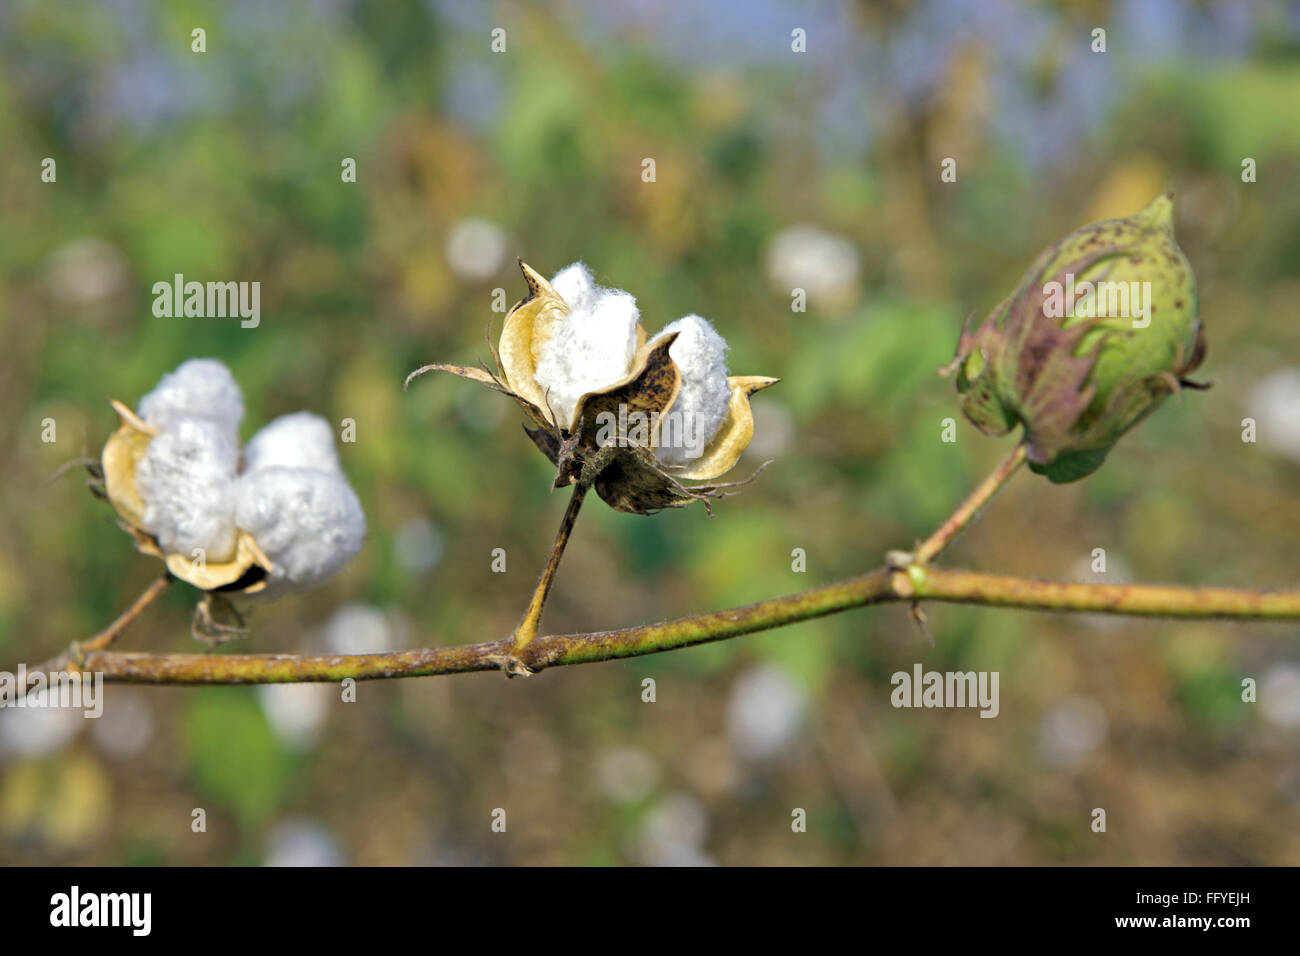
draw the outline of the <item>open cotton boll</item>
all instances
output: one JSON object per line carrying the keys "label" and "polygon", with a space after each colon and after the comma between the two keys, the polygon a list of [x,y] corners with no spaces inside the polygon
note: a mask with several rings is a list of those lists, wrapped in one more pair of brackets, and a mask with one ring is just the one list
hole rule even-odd
{"label": "open cotton boll", "polygon": [[274,566],[265,596],[275,596],[285,591],[313,588],[334,574],[359,551],[366,532],[365,517],[358,500],[343,474],[336,470],[273,466],[245,472],[236,483],[235,521],[240,528],[251,535]]}
{"label": "open cotton boll", "polygon": [[669,348],[669,355],[680,371],[681,385],[677,398],[661,426],[658,458],[666,464],[686,464],[700,456],[727,416],[730,398],[725,357],[726,342],[708,321],[697,315],[691,314],[669,324],[656,336],[656,340],[677,331],[678,336]]}
{"label": "open cotton boll", "polygon": [[626,375],[636,351],[638,312],[634,296],[620,290],[604,289],[591,284],[590,275],[580,263],[558,274],[557,279],[572,274],[564,283],[581,307],[576,306],[561,292],[571,310],[542,347],[536,362],[534,376],[561,425],[569,426],[579,398],[586,393],[609,385]]}
{"label": "open cotton boll", "polygon": [[326,420],[312,413],[303,411],[277,417],[253,435],[244,448],[244,472],[270,467],[301,467],[339,470],[339,461],[332,428]]}
{"label": "open cotton boll", "polygon": [[141,419],[160,431],[167,431],[177,419],[183,417],[204,417],[220,421],[232,436],[236,434],[244,413],[241,391],[227,367],[217,359],[189,359],[170,373],[164,375],[154,389],[142,398],[138,406]]}
{"label": "open cotton boll", "polygon": [[558,272],[551,281],[552,287],[572,310],[586,310],[590,308],[593,298],[598,290],[591,273],[584,263],[576,262]]}
{"label": "open cotton boll", "polygon": [[143,525],[153,535],[164,552],[192,556],[194,549],[202,549],[205,563],[222,563],[233,558],[235,549],[234,486],[238,456],[237,444],[224,422],[202,417],[175,417],[166,429],[151,440],[135,471],[136,487],[144,504]]}

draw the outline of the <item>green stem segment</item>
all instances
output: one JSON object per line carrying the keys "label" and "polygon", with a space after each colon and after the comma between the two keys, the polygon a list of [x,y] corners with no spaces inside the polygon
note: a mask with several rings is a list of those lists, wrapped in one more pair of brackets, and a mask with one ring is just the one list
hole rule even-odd
{"label": "green stem segment", "polygon": [[575,485],[550,554],[523,619],[513,635],[512,654],[517,657],[531,642],[536,636],[542,612],[555,576],[582,504],[590,485],[579,480]]}
{"label": "green stem segment", "polygon": [[[532,669],[603,661],[668,651],[779,627],[877,603],[926,600],[994,607],[1189,619],[1300,620],[1300,589],[1269,591],[1262,590],[1050,582],[956,570],[913,567],[905,571],[887,569],[757,604],[646,626],[585,634],[539,636],[530,642],[522,661]],[[250,684],[411,677],[498,669],[513,647],[511,638],[477,645],[363,655],[300,656],[267,654],[158,654],[100,651],[86,654],[81,669],[103,674],[106,681],[151,684]]]}
{"label": "green stem segment", "polygon": [[917,568],[908,576],[916,599],[995,607],[1185,619],[1300,620],[1300,589],[1275,590],[1147,585],[1107,585],[1036,580],[966,571]]}
{"label": "green stem segment", "polygon": [[959,533],[974,519],[981,508],[1001,489],[1026,461],[1026,445],[1020,442],[1013,450],[970,494],[942,525],[913,552],[911,564],[926,566],[944,550]]}
{"label": "green stem segment", "polygon": [[152,603],[165,592],[174,579],[169,573],[164,573],[152,582],[130,607],[106,628],[98,634],[79,645],[81,653],[104,650],[111,646]]}
{"label": "green stem segment", "polygon": [[45,672],[69,667],[102,674],[106,681],[169,685],[319,682],[425,676],[507,668],[508,673],[528,673],[546,667],[596,662],[663,652],[775,628],[877,603],[927,600],[995,607],[1176,618],[1300,620],[1300,589],[1270,591],[1245,589],[1063,583],[928,567],[1026,460],[1025,446],[1019,445],[906,561],[839,582],[737,608],[652,625],[576,635],[537,636],[537,629],[545,602],[589,485],[581,481],[575,486],[549,558],[523,620],[510,639],[467,646],[362,655],[303,656],[268,654],[159,654],[114,652],[105,649],[168,586],[169,577],[160,578],[107,630],[69,652],[31,670]]}

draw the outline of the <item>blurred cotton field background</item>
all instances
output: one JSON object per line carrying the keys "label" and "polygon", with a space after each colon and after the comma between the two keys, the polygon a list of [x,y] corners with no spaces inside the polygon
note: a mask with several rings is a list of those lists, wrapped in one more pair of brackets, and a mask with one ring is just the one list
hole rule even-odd
{"label": "blurred cotton field background", "polygon": [[[783,377],[754,401],[759,430],[740,470],[776,458],[757,483],[716,507],[637,518],[588,505],[543,620],[546,631],[585,631],[728,607],[861,572],[929,531],[1006,449],[959,422],[957,443],[940,442],[943,418],[961,416],[936,368],[950,357],[963,316],[992,309],[1042,247],[1090,219],[1132,213],[1173,187],[1179,240],[1199,278],[1214,390],[1168,403],[1084,483],[1059,487],[1022,475],[944,558],[955,565],[1063,578],[1295,586],[1300,538],[1300,11],[1293,2],[915,2],[566,3],[12,2],[0,10],[0,434],[6,454],[0,521],[0,668],[36,662],[103,627],[157,574],[72,471],[51,482],[60,465],[100,449],[115,425],[107,397],[133,404],[185,358],[214,357],[229,365],[245,396],[244,442],[258,424],[303,408],[357,428],[339,458],[366,511],[368,537],[358,557],[321,590],[254,609],[244,650],[353,653],[487,640],[508,634],[524,608],[564,504],[508,401],[447,377],[402,394],[402,377],[428,360],[477,363],[497,287],[519,299],[518,254],[546,275],[581,259],[600,283],[634,293],[648,328],[698,312],[728,340],[730,369]],[[200,689],[110,686],[100,721],[58,711],[0,711],[0,859],[7,862],[348,864],[457,863],[1300,863],[1300,630],[1293,625],[1148,622],[931,607],[932,646],[891,606],[660,657],[551,671],[526,682],[490,674],[362,684],[351,704],[332,686]],[[1001,714],[891,709],[889,676],[919,661],[928,669],[999,671]],[[153,316],[151,286],[180,273],[190,280],[261,282],[261,322]],[[194,591],[177,586],[123,640],[130,649],[187,650]],[[1092,808],[1107,808],[1109,833],[1089,832]],[[1242,678],[1258,680],[1258,704],[1240,702]],[[491,549],[506,549],[508,573],[490,573]],[[207,30],[207,53],[189,52],[194,27]],[[43,158],[57,160],[57,183],[40,182]],[[957,183],[939,181],[944,158],[957,160]],[[1107,53],[1090,52],[1094,28],[1107,30]],[[493,809],[507,810],[507,833],[490,831]],[[1257,161],[1257,183],[1240,181],[1245,157]],[[340,180],[345,157],[356,159],[357,183]],[[191,832],[193,809],[206,810],[207,833]],[[792,572],[792,549],[806,549],[807,572]]]}

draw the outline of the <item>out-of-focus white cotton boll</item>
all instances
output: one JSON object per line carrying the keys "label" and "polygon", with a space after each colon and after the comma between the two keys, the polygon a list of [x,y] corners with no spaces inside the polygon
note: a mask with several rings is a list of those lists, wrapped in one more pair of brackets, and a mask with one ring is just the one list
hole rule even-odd
{"label": "out-of-focus white cotton boll", "polygon": [[340,466],[332,428],[324,418],[305,411],[279,416],[259,430],[246,444],[244,450],[244,472],[270,467],[315,468],[325,470],[338,470]]}
{"label": "out-of-focus white cotton boll", "polygon": [[257,688],[259,704],[274,734],[281,742],[294,749],[305,750],[314,745],[328,716],[330,704],[335,700],[334,688],[327,684],[301,683],[293,684],[263,685]]}
{"label": "out-of-focus white cotton boll", "polygon": [[704,842],[708,834],[709,822],[706,811],[694,797],[686,794],[676,794],[664,799],[645,815],[642,819],[638,851],[642,863],[653,866],[709,866],[714,862],[704,849]]}
{"label": "out-of-focus white cotton boll", "polygon": [[390,619],[381,608],[358,603],[348,603],[338,608],[326,624],[321,635],[322,650],[326,653],[346,655],[380,653],[395,650],[397,643]]}
{"label": "out-of-focus white cotton boll", "polygon": [[1086,698],[1071,698],[1052,708],[1040,721],[1038,732],[1040,752],[1049,763],[1062,768],[1073,768],[1079,765],[1104,742],[1107,735],[1108,721],[1105,711],[1097,702]]}
{"label": "out-of-focus white cotton boll", "polygon": [[140,416],[146,423],[162,431],[169,430],[177,419],[196,417],[210,418],[222,423],[234,439],[244,413],[241,391],[227,367],[216,359],[192,359],[183,363],[172,372],[164,375],[155,388],[141,399],[138,407]]}
{"label": "out-of-focus white cotton boll", "polygon": [[145,749],[154,733],[154,721],[146,693],[119,685],[113,684],[110,691],[109,686],[101,686],[100,693],[104,695],[104,707],[102,717],[92,721],[91,733],[95,743],[100,750],[111,757],[119,759],[131,758]]}
{"label": "out-of-focus white cotton boll", "polygon": [[858,247],[846,238],[828,233],[818,227],[804,224],[789,227],[781,231],[772,241],[767,258],[767,272],[772,285],[784,293],[796,288],[803,288],[813,304],[820,308],[837,309],[851,305],[857,294],[861,259]]}
{"label": "out-of-focus white cotton boll", "polygon": [[658,456],[665,464],[685,464],[700,456],[727,416],[730,394],[727,378],[726,357],[727,343],[706,319],[693,314],[671,322],[655,339],[677,332],[677,338],[669,348],[669,354],[681,373],[681,384],[678,396],[661,429]]}
{"label": "out-of-focus white cotton boll", "polygon": [[234,436],[227,424],[211,418],[173,417],[166,429],[150,441],[136,471],[136,486],[145,505],[143,524],[157,539],[163,551],[191,556],[195,549],[202,549],[206,563],[220,563],[233,559],[235,547],[234,488],[238,451]]}
{"label": "out-of-focus white cotton boll", "polygon": [[240,391],[224,364],[214,359],[193,359],[164,376],[139,405],[141,417],[156,430],[135,468],[135,484],[145,507],[140,522],[167,555],[193,556],[198,548],[207,563],[223,563],[234,559],[241,530],[251,537],[272,566],[267,588],[248,597],[272,598],[285,591],[312,588],[339,570],[359,549],[365,534],[365,517],[358,500],[342,472],[332,427],[325,419],[305,411],[282,416],[258,431],[244,451],[245,474],[239,475],[238,426],[244,413]]}
{"label": "out-of-focus white cotton boll", "polygon": [[759,665],[746,672],[734,684],[728,708],[728,732],[734,748],[741,756],[754,760],[772,759],[784,753],[798,737],[805,717],[806,701],[802,690],[785,670],[774,665]]}
{"label": "out-of-focus white cotton boll", "polygon": [[454,272],[462,278],[473,281],[484,281],[496,274],[504,265],[508,242],[506,235],[500,227],[491,221],[477,217],[468,217],[457,222],[452,228],[447,239],[445,251],[448,262]]}
{"label": "out-of-focus white cotton boll", "polygon": [[1292,730],[1300,727],[1300,666],[1292,663],[1274,664],[1265,674],[1260,683],[1259,697],[1265,719],[1275,726]]}
{"label": "out-of-focus white cotton boll", "polygon": [[335,573],[360,550],[366,531],[365,517],[357,497],[341,472],[307,468],[268,467],[245,473],[237,480],[235,520],[240,528],[252,535],[274,566],[265,596],[272,597],[286,591],[315,587]]}
{"label": "out-of-focus white cotton boll", "polygon": [[552,409],[562,424],[570,423],[579,398],[585,393],[608,386],[627,374],[636,351],[636,330],[639,314],[634,297],[620,290],[606,289],[595,286],[588,271],[579,263],[562,270],[555,278],[573,297],[574,301],[556,288],[571,310],[559,324],[551,338],[542,345],[536,362],[534,377],[543,390]]}
{"label": "out-of-focus white cotton boll", "polygon": [[641,800],[649,794],[659,779],[659,770],[652,756],[640,748],[624,746],[607,749],[599,755],[596,764],[596,782],[602,793],[611,800],[618,803],[631,803]]}
{"label": "out-of-focus white cotton boll", "polygon": [[302,818],[290,818],[277,824],[271,832],[263,865],[267,867],[336,867],[344,865],[345,861],[337,841],[330,831],[315,821]]}
{"label": "out-of-focus white cotton boll", "polygon": [[[67,745],[89,722],[84,717],[84,711],[76,708],[56,706],[57,691],[53,696],[47,688],[27,693],[24,708],[9,707],[0,723],[0,759],[10,755],[38,757],[56,753]],[[103,689],[102,683],[98,689],[101,694]]]}
{"label": "out-of-focus white cotton boll", "polygon": [[1247,407],[1248,415],[1255,419],[1260,443],[1285,456],[1300,461],[1300,368],[1285,368],[1270,374],[1257,384],[1248,396]]}
{"label": "out-of-focus white cotton boll", "polygon": [[86,307],[98,305],[118,295],[126,287],[128,280],[128,267],[125,257],[116,246],[98,238],[82,238],[66,243],[54,251],[48,261],[46,279],[49,288],[60,301],[73,306]]}
{"label": "out-of-focus white cotton boll", "polygon": [[418,574],[425,574],[433,570],[442,558],[445,550],[444,540],[437,526],[424,517],[413,517],[403,522],[397,529],[393,537],[393,550],[398,563],[406,570]]}

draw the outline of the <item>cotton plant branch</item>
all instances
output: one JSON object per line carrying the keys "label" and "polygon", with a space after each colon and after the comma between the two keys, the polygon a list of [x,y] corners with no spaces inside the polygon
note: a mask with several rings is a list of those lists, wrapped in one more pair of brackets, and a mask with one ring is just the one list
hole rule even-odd
{"label": "cotton plant branch", "polygon": [[[891,552],[885,566],[866,574],[758,603],[650,625],[570,635],[537,635],[520,644],[517,634],[501,640],[464,646],[357,655],[208,654],[162,654],[114,651],[107,647],[167,586],[168,578],[159,578],[114,624],[94,638],[33,669],[33,673],[67,669],[101,674],[109,682],[168,685],[254,684],[383,679],[498,670],[524,675],[550,667],[591,663],[665,652],[781,627],[861,607],[886,603],[932,601],[988,607],[1189,619],[1300,620],[1300,589],[1271,590],[1147,585],[1117,585],[1044,581],[1012,576],[936,568],[929,563],[1015,473],[1025,458],[1019,445],[914,553]],[[555,570],[547,565],[533,602],[538,608]],[[566,539],[577,507],[571,499],[557,542]],[[537,622],[530,609],[524,620]]]}
{"label": "cotton plant branch", "polygon": [[[524,411],[530,438],[557,469],[554,487],[576,486],[546,565],[519,627],[506,639],[469,646],[357,656],[138,654],[107,649],[155,595],[149,591],[108,630],[38,669],[73,666],[115,681],[167,684],[228,684],[392,678],[499,669],[515,677],[551,667],[657,653],[761,631],[873,604],[906,601],[920,624],[924,600],[995,607],[1178,618],[1300,620],[1300,591],[1053,582],[933,567],[933,562],[1025,464],[1054,483],[1075,482],[1100,468],[1114,444],[1172,393],[1205,386],[1187,378],[1203,361],[1207,349],[1191,267],[1173,237],[1172,195],[1165,195],[1134,216],[1083,226],[1041,253],[1013,291],[978,328],[966,322],[953,360],[940,374],[954,375],[962,413],[983,433],[997,437],[1023,426],[1023,439],[936,531],[909,552],[889,551],[882,568],[855,578],[742,607],[653,625],[582,634],[538,636],[543,608],[584,498],[591,486],[615,510],[644,514],[718,497],[739,483],[683,485],[677,478],[713,483],[735,465],[754,431],[748,396],[779,381],[765,376],[725,377],[724,341],[703,318],[688,315],[648,339],[630,295],[596,287],[588,270],[576,263],[549,281],[520,261],[528,293],[508,314],[494,358],[498,371],[437,364],[424,366],[406,380],[436,369],[476,381],[513,397]],[[600,438],[599,417],[633,410],[653,416],[672,412],[683,395],[691,408],[716,393],[727,405],[698,462],[687,467],[660,457],[654,440],[628,441],[622,425],[614,443]],[[615,373],[601,366],[601,388],[538,359],[555,342],[587,357],[590,324],[599,321],[605,342],[611,320],[628,334]],[[1158,302],[1143,302],[1129,325],[1060,290],[1073,284],[1077,274],[1099,282],[1141,281],[1159,290]],[[119,454],[104,453],[106,463],[134,465],[154,431],[120,408]],[[248,566],[277,567],[250,550]],[[168,564],[172,573],[185,578],[183,563]],[[245,582],[240,564],[232,581]]]}
{"label": "cotton plant branch", "polygon": [[[914,565],[902,570],[884,567],[861,576],[745,606],[650,625],[581,634],[536,636],[518,655],[531,672],[551,667],[600,662],[670,651],[777,628],[869,605],[924,600],[977,606],[1188,619],[1300,620],[1300,589],[1274,590],[1055,582]],[[400,678],[497,670],[514,652],[512,638],[473,645],[361,655],[162,654],[99,650],[61,659],[64,666],[102,675],[109,682],[169,685],[257,684]],[[51,662],[34,670],[54,669]]]}

